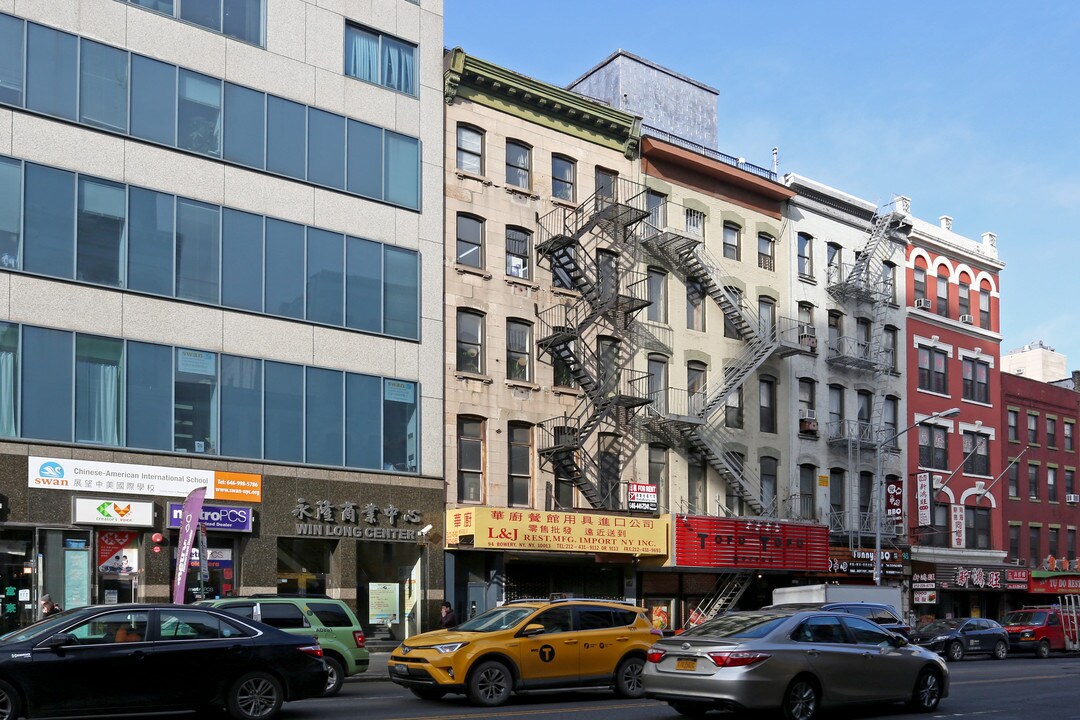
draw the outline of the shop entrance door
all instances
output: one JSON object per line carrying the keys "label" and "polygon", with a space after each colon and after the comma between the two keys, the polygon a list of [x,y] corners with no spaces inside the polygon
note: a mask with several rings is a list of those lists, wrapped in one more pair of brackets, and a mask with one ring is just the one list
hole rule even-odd
{"label": "shop entrance door", "polygon": [[5,633],[31,623],[36,619],[35,606],[32,601],[33,571],[34,564],[32,530],[14,528],[0,530],[0,615],[0,632]]}
{"label": "shop entrance door", "polygon": [[326,593],[326,575],[321,573],[284,573],[278,572],[278,594],[297,595],[313,595]]}

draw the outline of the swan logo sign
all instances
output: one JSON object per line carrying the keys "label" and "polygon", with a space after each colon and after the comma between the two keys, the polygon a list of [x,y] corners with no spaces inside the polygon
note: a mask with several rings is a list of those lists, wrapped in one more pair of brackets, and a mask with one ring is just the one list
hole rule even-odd
{"label": "swan logo sign", "polygon": [[150,495],[184,498],[195,488],[206,488],[207,499],[261,503],[262,476],[257,474],[228,472],[187,468],[178,468],[37,457],[30,457],[28,483],[30,488],[94,492],[109,495],[117,494]]}

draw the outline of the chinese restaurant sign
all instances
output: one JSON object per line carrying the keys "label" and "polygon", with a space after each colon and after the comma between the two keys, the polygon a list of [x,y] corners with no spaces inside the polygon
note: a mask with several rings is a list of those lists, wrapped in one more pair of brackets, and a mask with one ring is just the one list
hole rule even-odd
{"label": "chinese restaurant sign", "polygon": [[1080,592],[1080,574],[1045,571],[1036,570],[1031,572],[1028,591],[1032,593],[1073,594]]}
{"label": "chinese restaurant sign", "polygon": [[472,547],[479,548],[517,550],[533,550],[650,555],[666,555],[668,551],[668,519],[640,518],[623,516],[474,507],[454,509],[447,512],[446,542],[448,547],[455,547],[471,538]]}
{"label": "chinese restaurant sign", "polygon": [[[866,550],[831,547],[829,552],[828,567],[828,573],[872,577],[874,573],[874,561],[875,553],[873,549]],[[882,575],[900,577],[904,575],[904,563],[908,556],[909,552],[893,549],[882,549],[881,554]]]}
{"label": "chinese restaurant sign", "polygon": [[961,565],[953,566],[938,564],[936,572],[936,579],[940,588],[993,591],[1018,590],[1027,590],[1029,571],[1025,569],[1006,568],[998,566],[973,566]]}
{"label": "chinese restaurant sign", "polygon": [[827,572],[829,568],[828,527],[819,524],[757,521],[748,519],[677,515],[674,520],[675,532],[675,564],[679,566],[730,568],[760,568]]}

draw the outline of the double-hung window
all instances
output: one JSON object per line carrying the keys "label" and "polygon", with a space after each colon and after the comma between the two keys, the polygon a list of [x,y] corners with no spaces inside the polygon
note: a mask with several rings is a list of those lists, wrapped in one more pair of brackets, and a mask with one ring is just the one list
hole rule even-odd
{"label": "double-hung window", "polygon": [[516,320],[508,320],[506,327],[506,366],[508,379],[528,382],[532,380],[531,348],[532,338],[532,326],[527,322]]}
{"label": "double-hung window", "polygon": [[476,128],[466,125],[458,125],[457,129],[456,164],[457,169],[477,175],[483,175],[483,167],[484,133]]}
{"label": "double-hung window", "polygon": [[963,382],[963,399],[989,404],[989,389],[988,385],[989,367],[988,363],[966,357],[962,362]]}
{"label": "double-hung window", "polygon": [[518,142],[506,141],[506,184],[527,190],[531,188],[531,149],[527,146]]}
{"label": "double-hung window", "polygon": [[936,425],[922,424],[919,428],[919,464],[921,467],[948,470],[947,436],[948,432],[946,427]]}
{"label": "double-hung window", "polygon": [[483,222],[478,218],[467,215],[458,215],[456,224],[457,228],[456,262],[461,265],[477,268],[481,268],[483,264]]}
{"label": "double-hung window", "polygon": [[531,276],[530,258],[531,254],[531,233],[521,228],[513,227],[506,227],[506,273],[509,276],[528,280]]}
{"label": "double-hung window", "polygon": [[345,74],[355,78],[413,96],[417,95],[417,50],[416,46],[385,34],[347,23],[345,37]]}
{"label": "double-hung window", "polygon": [[458,309],[457,314],[457,361],[456,366],[458,371],[480,374],[484,373],[483,336],[484,316],[472,311]]}
{"label": "double-hung window", "polygon": [[572,159],[558,155],[552,155],[552,197],[567,202],[574,202],[575,196],[576,164]]}
{"label": "double-hung window", "polygon": [[812,249],[813,238],[809,235],[804,233],[799,233],[797,237],[798,247],[798,255],[797,259],[798,263],[798,275],[803,278],[813,278]]}
{"label": "double-hung window", "polygon": [[758,266],[763,269],[770,270],[775,270],[775,261],[774,257],[775,247],[775,241],[773,237],[761,232],[758,236]]}
{"label": "double-hung window", "polygon": [[965,455],[964,472],[968,474],[986,476],[990,475],[990,465],[989,461],[990,455],[990,438],[987,434],[968,432],[963,432],[963,450]]}
{"label": "double-hung window", "polygon": [[947,353],[933,348],[919,347],[917,351],[918,355],[918,389],[943,394],[948,394],[947,379]]}
{"label": "double-hung window", "polygon": [[735,260],[740,260],[740,228],[736,225],[728,223],[723,226],[723,256],[728,259]]}

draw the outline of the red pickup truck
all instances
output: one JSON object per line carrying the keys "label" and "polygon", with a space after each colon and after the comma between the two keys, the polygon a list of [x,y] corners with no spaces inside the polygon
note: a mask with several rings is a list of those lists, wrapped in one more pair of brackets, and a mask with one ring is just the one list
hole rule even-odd
{"label": "red pickup truck", "polygon": [[1010,645],[1010,653],[1021,652],[1033,652],[1037,658],[1047,658],[1051,651],[1066,651],[1065,630],[1063,618],[1058,607],[1045,606],[1025,607],[1008,613],[1001,622],[1009,637]]}

